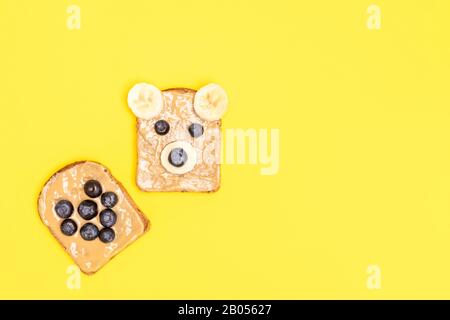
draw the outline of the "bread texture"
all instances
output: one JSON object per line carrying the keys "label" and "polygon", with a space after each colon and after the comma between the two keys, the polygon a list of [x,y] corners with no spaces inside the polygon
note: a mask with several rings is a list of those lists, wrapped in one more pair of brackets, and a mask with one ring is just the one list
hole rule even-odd
{"label": "bread texture", "polygon": [[[56,172],[45,184],[38,198],[38,211],[41,219],[56,239],[79,267],[81,271],[87,274],[94,274],[115,256],[147,231],[151,223],[136,205],[120,182],[115,179],[107,168],[98,163],[90,161],[83,161],[68,165]],[[111,192],[117,195],[117,203],[109,209],[114,211],[117,217],[115,224],[111,228],[115,232],[115,237],[112,241],[105,243],[98,238],[88,241],[81,236],[81,227],[88,223],[95,225],[100,232],[104,228],[100,220],[100,211],[107,209],[102,203],[101,196],[92,198],[87,195],[84,189],[86,182],[92,180],[99,181],[103,193]],[[70,202],[74,209],[72,214],[67,218],[76,223],[77,231],[72,235],[65,235],[61,229],[62,222],[66,220],[57,214],[55,207],[62,200]],[[83,218],[77,210],[83,200],[89,200],[95,202],[98,208],[98,213],[94,218],[87,220]]]}

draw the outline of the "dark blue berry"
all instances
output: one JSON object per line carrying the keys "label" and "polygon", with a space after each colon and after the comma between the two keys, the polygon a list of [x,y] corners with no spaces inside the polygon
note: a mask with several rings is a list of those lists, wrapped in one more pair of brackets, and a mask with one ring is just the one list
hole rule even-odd
{"label": "dark blue berry", "polygon": [[57,215],[61,218],[65,219],[70,217],[72,214],[74,210],[74,208],[71,202],[66,200],[59,200],[55,206],[55,211]]}
{"label": "dark blue berry", "polygon": [[99,234],[99,232],[98,227],[91,223],[87,223],[83,225],[80,230],[80,234],[83,239],[87,241],[91,241],[97,238]]}
{"label": "dark blue berry", "polygon": [[200,124],[196,123],[192,123],[189,127],[188,130],[191,136],[194,138],[200,137],[203,134],[204,130],[203,126]]}
{"label": "dark blue berry", "polygon": [[118,200],[118,199],[117,195],[113,192],[104,192],[101,197],[101,201],[102,205],[108,208],[112,208],[113,207],[117,204]]}
{"label": "dark blue berry", "polygon": [[71,219],[66,219],[61,223],[60,228],[61,231],[64,235],[69,236],[70,236],[76,233],[77,229],[77,226],[75,222]]}
{"label": "dark blue berry", "polygon": [[104,228],[100,231],[99,235],[99,239],[103,242],[106,243],[112,242],[115,238],[115,233],[113,229],[109,228]]}
{"label": "dark blue berry", "polygon": [[109,209],[106,209],[100,212],[100,223],[105,227],[111,227],[115,224],[117,220],[117,216],[115,212],[113,210]]}
{"label": "dark blue berry", "polygon": [[168,159],[169,163],[176,167],[180,167],[184,165],[187,161],[188,157],[186,152],[181,148],[174,148],[170,153]]}
{"label": "dark blue berry", "polygon": [[154,128],[156,133],[160,135],[165,135],[169,132],[170,128],[170,126],[168,122],[164,120],[159,120],[155,123]]}
{"label": "dark blue berry", "polygon": [[86,182],[84,186],[84,190],[86,194],[87,195],[92,198],[95,198],[101,195],[102,193],[102,187],[100,183],[98,181],[94,180],[90,180]]}
{"label": "dark blue berry", "polygon": [[91,200],[83,200],[78,207],[78,212],[81,217],[86,220],[90,220],[97,216],[98,212],[98,210],[97,203]]}

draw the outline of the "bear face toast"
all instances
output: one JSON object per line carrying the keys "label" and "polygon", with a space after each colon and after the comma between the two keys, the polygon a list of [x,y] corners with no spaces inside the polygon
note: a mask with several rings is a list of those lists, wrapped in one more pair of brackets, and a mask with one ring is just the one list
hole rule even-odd
{"label": "bear face toast", "polygon": [[176,191],[209,192],[217,191],[220,186],[221,117],[227,109],[228,99],[226,93],[221,87],[215,84],[210,84],[197,91],[190,89],[170,89],[162,91],[149,84],[139,83],[132,87],[128,95],[128,105],[137,118],[137,137],[138,161],[136,182],[139,188],[144,191]]}
{"label": "bear face toast", "polygon": [[116,180],[104,166],[93,162],[78,162],[65,167],[53,175],[47,182],[39,195],[38,208],[41,219],[83,272],[87,274],[94,274],[112,258],[148,230],[149,226],[149,221],[137,207],[121,184]]}

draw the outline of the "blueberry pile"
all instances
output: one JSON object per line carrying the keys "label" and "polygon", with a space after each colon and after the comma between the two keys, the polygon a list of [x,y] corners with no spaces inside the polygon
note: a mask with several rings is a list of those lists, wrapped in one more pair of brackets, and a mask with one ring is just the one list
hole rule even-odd
{"label": "blueberry pile", "polygon": [[[87,241],[91,241],[99,238],[101,242],[108,243],[115,239],[115,233],[112,228],[117,221],[117,214],[111,209],[118,203],[118,196],[113,192],[104,192],[100,183],[95,180],[88,180],[84,186],[84,191],[87,196],[92,199],[100,197],[100,201],[104,208],[99,215],[100,224],[104,227],[100,230],[95,224],[88,222],[82,225],[79,232],[82,238]],[[72,219],[70,219],[74,211],[74,207],[70,201],[66,200],[61,200],[56,203],[54,210],[60,218],[64,219],[60,225],[60,229],[63,234],[67,236],[72,236],[77,232],[78,228],[76,222]],[[79,204],[77,211],[81,218],[88,221],[94,219],[98,214],[98,206],[96,202],[90,199],[85,199]]]}

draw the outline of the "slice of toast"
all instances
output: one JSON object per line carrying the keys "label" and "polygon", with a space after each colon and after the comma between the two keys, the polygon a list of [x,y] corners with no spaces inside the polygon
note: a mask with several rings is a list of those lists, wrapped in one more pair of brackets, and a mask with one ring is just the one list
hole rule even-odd
{"label": "slice of toast", "polygon": [[122,185],[110,174],[109,170],[102,165],[94,162],[86,161],[74,163],[63,168],[53,175],[47,182],[39,195],[38,204],[38,210],[42,221],[79,267],[81,271],[87,274],[92,274],[97,271],[116,255],[148,230],[150,225],[149,221],[132,200]]}
{"label": "slice of toast", "polygon": [[[221,140],[221,120],[208,121],[201,118],[194,112],[194,100],[197,91],[191,89],[179,88],[165,90],[161,92],[163,106],[160,114],[150,119],[137,118],[137,142],[138,160],[136,181],[139,188],[143,191],[176,191],[199,192],[216,192],[220,186],[220,162]],[[166,152],[180,147],[177,143],[184,143],[183,149],[187,151],[188,157],[197,159],[192,169],[182,174],[169,171],[164,164],[167,160]],[[163,136],[155,132],[155,124],[159,121],[164,121],[168,123],[171,129]],[[189,127],[193,124],[200,125],[203,134],[199,137],[190,136]]]}

